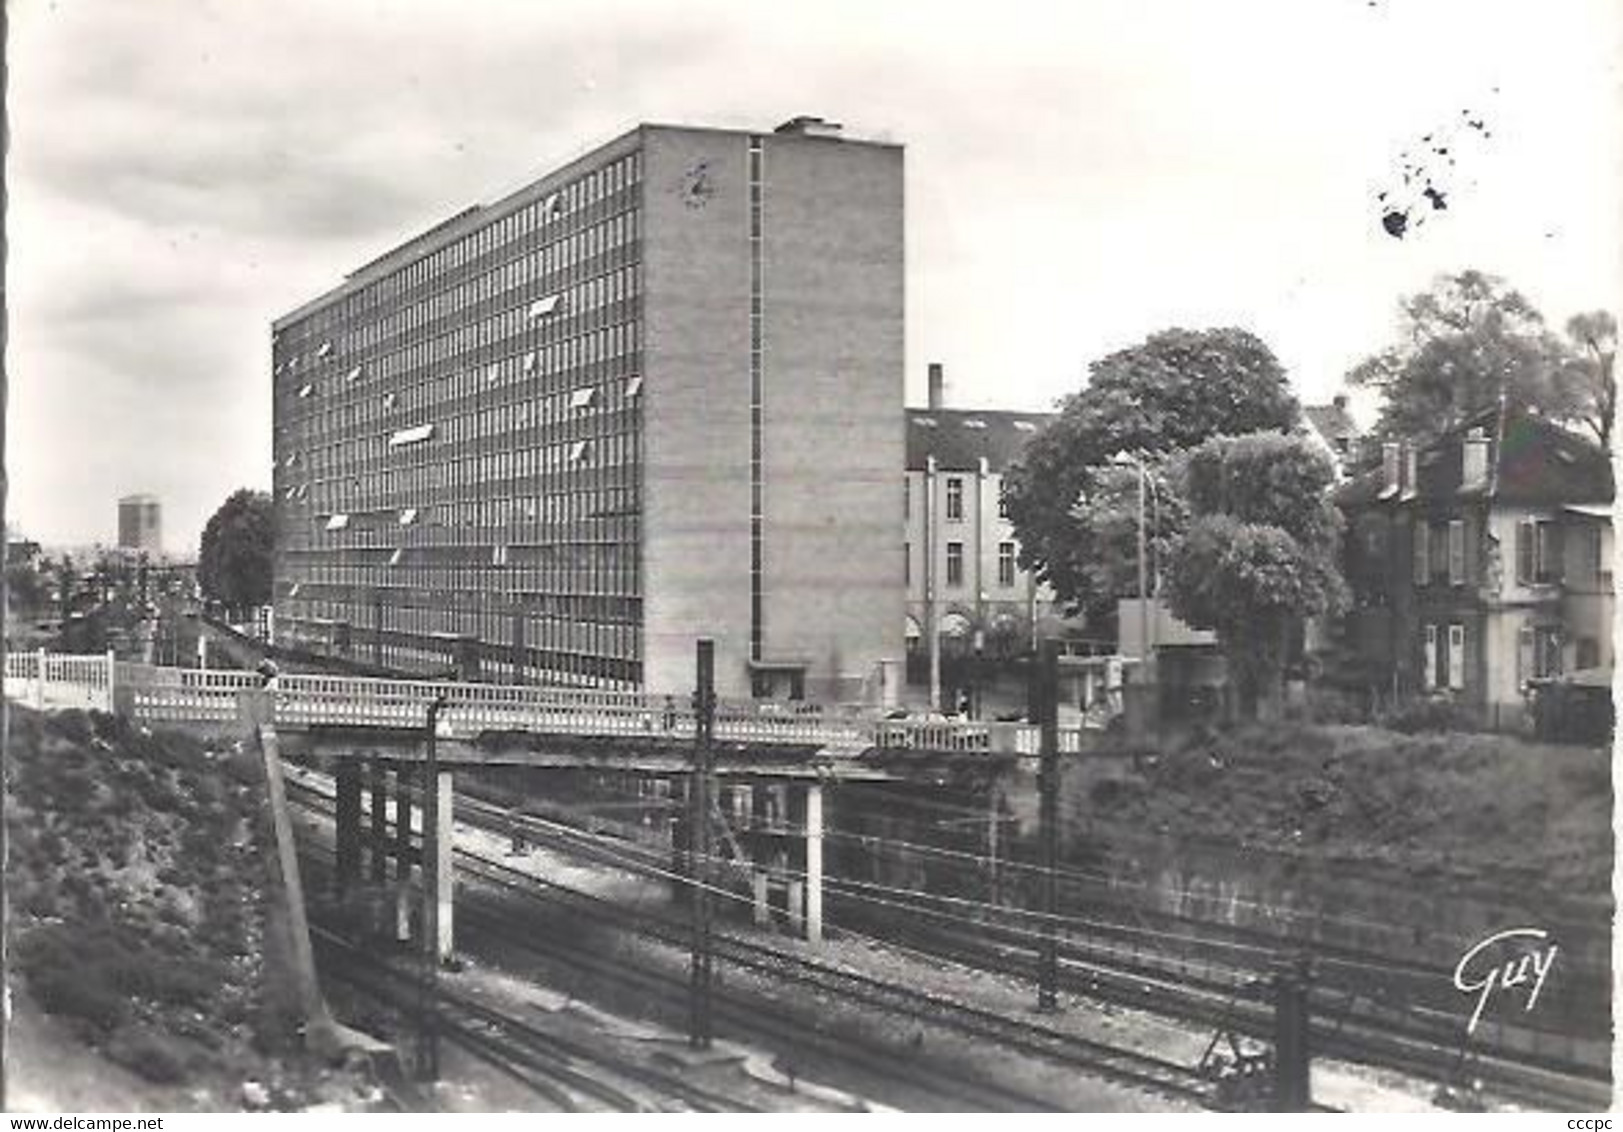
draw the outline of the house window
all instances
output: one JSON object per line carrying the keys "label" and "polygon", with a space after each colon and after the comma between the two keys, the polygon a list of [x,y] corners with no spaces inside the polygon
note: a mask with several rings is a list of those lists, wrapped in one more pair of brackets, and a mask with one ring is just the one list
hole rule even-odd
{"label": "house window", "polygon": [[1438,634],[1437,625],[1427,623],[1424,627],[1423,646],[1423,685],[1426,690],[1434,690],[1438,685]]}
{"label": "house window", "polygon": [[911,481],[908,477],[904,476],[904,521],[910,521],[911,517]]}
{"label": "house window", "polygon": [[1015,567],[1016,563],[1015,546],[1012,541],[1004,541],[999,543],[998,556],[998,580],[1000,585],[1004,587],[1012,587],[1015,583]]}
{"label": "house window", "polygon": [[1561,634],[1558,626],[1525,626],[1519,631],[1517,664],[1518,676],[1521,681],[1558,676],[1562,672]]}
{"label": "house window", "polygon": [[908,542],[904,542],[904,586],[911,587],[911,544]]}
{"label": "house window", "polygon": [[1612,587],[1612,574],[1604,554],[1604,530],[1599,524],[1592,524],[1585,527],[1585,551],[1590,571],[1590,576],[1601,589],[1609,591]]}
{"label": "house window", "polygon": [[1551,583],[1557,580],[1559,556],[1554,525],[1546,520],[1522,520],[1516,526],[1516,558],[1517,582],[1522,585]]}
{"label": "house window", "polygon": [[1446,684],[1452,690],[1459,691],[1465,689],[1465,626],[1461,624],[1450,624],[1448,628],[1448,642]]}
{"label": "house window", "polygon": [[1577,669],[1589,669],[1598,667],[1600,663],[1599,644],[1598,639],[1591,637],[1581,637],[1576,641],[1575,665]]}
{"label": "house window", "polygon": [[956,477],[949,477],[946,482],[946,518],[950,521],[963,521],[963,479]]}
{"label": "house window", "polygon": [[1429,529],[1423,521],[1416,519],[1413,525],[1412,532],[1413,558],[1413,583],[1417,586],[1426,584],[1429,580],[1430,568],[1429,545]]}
{"label": "house window", "polygon": [[1463,585],[1465,581],[1465,525],[1463,520],[1453,520],[1448,523],[1447,534],[1447,554],[1449,581],[1451,585]]}
{"label": "house window", "polygon": [[963,544],[959,542],[947,542],[946,547],[946,585],[953,587],[961,586],[963,582]]}
{"label": "house window", "polygon": [[1007,493],[1005,489],[1000,488],[998,495],[998,517],[1005,520],[1009,518]]}

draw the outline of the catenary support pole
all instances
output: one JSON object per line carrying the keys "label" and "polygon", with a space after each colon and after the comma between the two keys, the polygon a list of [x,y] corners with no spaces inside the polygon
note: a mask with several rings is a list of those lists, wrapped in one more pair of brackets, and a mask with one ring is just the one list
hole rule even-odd
{"label": "catenary support pole", "polygon": [[1043,909],[1039,958],[1039,980],[1038,1009],[1042,1012],[1057,1011],[1057,939],[1056,935],[1058,830],[1058,649],[1056,640],[1043,640],[1037,677],[1039,684],[1036,698],[1039,711],[1040,744],[1039,783],[1039,819],[1041,846]]}
{"label": "catenary support pole", "polygon": [[429,705],[426,713],[425,760],[423,788],[424,807],[421,870],[423,881],[422,988],[420,1077],[432,1081],[439,1077],[438,982],[441,959],[440,942],[441,852],[449,847],[442,845],[440,820],[441,796],[437,744],[438,719],[446,703],[443,696],[437,696]]}
{"label": "catenary support pole", "polygon": [[1280,963],[1274,975],[1275,1009],[1275,1064],[1274,1109],[1281,1112],[1304,1112],[1311,1107],[1311,1060],[1309,1043],[1311,964],[1307,954],[1301,954],[1289,961]]}
{"label": "catenary support pole", "polygon": [[335,810],[337,864],[335,895],[341,899],[347,897],[353,890],[361,870],[361,785],[360,764],[355,760],[346,758],[338,762],[335,772],[336,803]]}
{"label": "catenary support pole", "polygon": [[695,694],[696,739],[689,789],[689,866],[691,881],[691,946],[689,1043],[695,1048],[708,1049],[712,1038],[711,994],[713,956],[710,918],[709,863],[711,848],[709,802],[713,749],[712,744],[715,710],[714,677],[714,648],[712,640],[702,639],[696,643],[697,683]]}

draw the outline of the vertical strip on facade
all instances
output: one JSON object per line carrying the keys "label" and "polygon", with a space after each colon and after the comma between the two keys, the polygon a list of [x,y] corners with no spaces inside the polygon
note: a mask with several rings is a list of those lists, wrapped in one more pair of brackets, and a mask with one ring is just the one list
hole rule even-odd
{"label": "vertical strip on facade", "polygon": [[750,465],[751,511],[750,525],[751,567],[750,580],[751,606],[750,657],[758,662],[762,657],[763,626],[763,396],[762,181],[763,145],[761,136],[751,135],[748,142],[750,297],[750,320],[751,458]]}

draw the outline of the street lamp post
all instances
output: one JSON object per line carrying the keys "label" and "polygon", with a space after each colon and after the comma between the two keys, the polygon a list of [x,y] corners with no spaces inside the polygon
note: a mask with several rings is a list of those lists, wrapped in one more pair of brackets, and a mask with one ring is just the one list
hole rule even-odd
{"label": "street lamp post", "polygon": [[1137,551],[1137,583],[1139,599],[1140,645],[1144,652],[1141,664],[1143,683],[1148,684],[1153,681],[1154,651],[1149,603],[1146,520],[1146,496],[1151,487],[1147,468],[1139,457],[1120,451],[1111,458],[1111,464],[1120,467],[1131,467],[1137,472],[1138,480]]}

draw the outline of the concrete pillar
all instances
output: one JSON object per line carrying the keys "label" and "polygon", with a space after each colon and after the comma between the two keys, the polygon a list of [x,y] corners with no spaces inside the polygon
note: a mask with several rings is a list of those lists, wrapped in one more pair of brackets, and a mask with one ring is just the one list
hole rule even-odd
{"label": "concrete pillar", "polygon": [[376,886],[385,882],[387,875],[386,855],[387,851],[387,807],[386,770],[382,760],[374,759],[368,762],[368,778],[367,785],[370,814],[368,846],[370,865],[370,880]]}
{"label": "concrete pillar", "polygon": [[823,855],[823,787],[819,784],[806,786],[805,821],[805,850],[806,872],[805,911],[805,937],[809,942],[819,943],[822,937]]}
{"label": "concrete pillar", "polygon": [[360,873],[361,853],[361,779],[359,762],[351,759],[344,759],[338,763],[335,774],[336,786],[336,842],[337,850],[336,895],[342,899],[352,891]]}
{"label": "concrete pillar", "polygon": [[[453,924],[454,886],[453,777],[451,771],[441,770],[436,775],[437,781],[430,786],[437,791],[436,822],[432,840],[433,860],[424,860],[425,878],[428,868],[434,869],[436,882],[433,887],[437,903],[437,955],[442,963],[452,957],[454,940]],[[425,837],[425,852],[429,844]]]}
{"label": "concrete pillar", "polygon": [[769,926],[771,922],[771,912],[769,902],[769,876],[766,871],[758,868],[752,871],[753,906],[753,922],[759,926]]}
{"label": "concrete pillar", "polygon": [[395,939],[403,944],[410,940],[411,835],[411,809],[410,790],[414,776],[413,767],[401,763],[396,771],[395,811],[396,833],[395,849],[396,867],[396,890]]}

